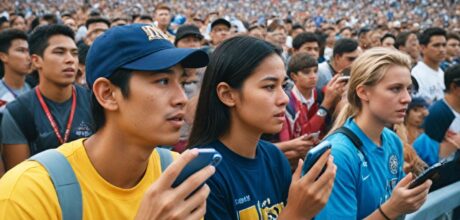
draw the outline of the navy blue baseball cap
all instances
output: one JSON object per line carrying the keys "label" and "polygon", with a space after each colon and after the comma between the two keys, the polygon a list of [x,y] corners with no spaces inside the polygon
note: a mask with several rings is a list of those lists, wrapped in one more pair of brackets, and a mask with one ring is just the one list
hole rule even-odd
{"label": "navy blue baseball cap", "polygon": [[167,69],[181,63],[183,68],[199,68],[204,67],[209,63],[209,58],[206,52],[198,49],[180,48],[176,48],[160,30],[155,26],[143,24],[132,24],[130,25],[121,26],[111,28],[95,40],[89,49],[86,60],[86,81],[91,89],[93,84],[97,78],[104,77],[110,77],[116,70],[121,68],[130,70],[145,71],[158,71]]}

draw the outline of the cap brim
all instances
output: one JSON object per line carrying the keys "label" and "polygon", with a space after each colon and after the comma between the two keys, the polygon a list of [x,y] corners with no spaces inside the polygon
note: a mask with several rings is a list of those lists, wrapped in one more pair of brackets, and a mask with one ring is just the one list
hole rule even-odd
{"label": "cap brim", "polygon": [[209,58],[206,52],[202,50],[197,49],[183,48],[170,48],[153,53],[131,62],[124,65],[121,67],[129,70],[150,71],[157,71],[167,69],[178,64],[181,64],[183,68],[199,68],[207,66]]}

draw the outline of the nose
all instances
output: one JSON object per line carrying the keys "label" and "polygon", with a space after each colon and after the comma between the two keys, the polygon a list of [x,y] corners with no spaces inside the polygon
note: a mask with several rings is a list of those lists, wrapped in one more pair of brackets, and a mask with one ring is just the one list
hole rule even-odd
{"label": "nose", "polygon": [[411,102],[412,98],[411,98],[409,90],[404,90],[404,91],[401,98],[401,103],[405,104],[409,104]]}
{"label": "nose", "polygon": [[172,104],[174,107],[178,107],[183,108],[187,103],[188,99],[182,86],[180,83],[176,83],[176,88],[173,94],[172,100]]}
{"label": "nose", "polygon": [[78,56],[73,55],[72,52],[70,52],[70,51],[66,53],[65,60],[66,63],[78,63]]}
{"label": "nose", "polygon": [[289,100],[289,98],[285,91],[281,88],[278,90],[277,97],[277,105],[282,106],[286,106],[288,104]]}

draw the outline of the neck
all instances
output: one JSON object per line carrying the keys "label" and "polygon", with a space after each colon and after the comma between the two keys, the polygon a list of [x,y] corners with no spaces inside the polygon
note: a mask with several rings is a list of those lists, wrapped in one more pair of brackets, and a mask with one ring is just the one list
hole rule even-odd
{"label": "neck", "polygon": [[8,71],[5,67],[5,74],[3,80],[7,86],[13,89],[20,89],[24,86],[25,80],[25,75],[17,74],[10,71]]}
{"label": "neck", "polygon": [[424,63],[432,69],[436,71],[438,71],[439,67],[439,62],[437,62],[427,58],[427,56],[425,56],[424,59]]}
{"label": "neck", "polygon": [[446,93],[445,98],[446,102],[457,112],[460,113],[460,102],[459,98],[455,97],[455,95],[450,93]]}
{"label": "neck", "polygon": [[244,157],[251,158],[255,158],[256,154],[257,144],[259,140],[262,133],[256,132],[248,127],[243,125],[240,121],[232,120],[228,132],[218,139],[234,152]]}
{"label": "neck", "polygon": [[136,186],[142,179],[147,169],[149,159],[154,147],[141,146],[143,144],[136,143],[116,126],[115,126],[107,121],[105,126],[84,142],[84,146],[87,152],[88,156],[94,167],[101,177],[110,183],[118,187],[127,189]]}
{"label": "neck", "polygon": [[164,32],[165,34],[167,31],[167,26],[165,26],[158,24],[158,28]]}
{"label": "neck", "polygon": [[313,93],[313,90],[310,88],[304,89],[300,87],[298,87],[296,86],[299,91],[303,96],[306,99],[312,98],[311,97]]}
{"label": "neck", "polygon": [[58,86],[53,83],[48,82],[45,80],[40,80],[38,87],[43,96],[55,102],[60,103],[64,102],[70,99],[72,95],[72,83],[67,86]]}
{"label": "neck", "polygon": [[384,123],[374,117],[370,116],[370,114],[364,114],[362,111],[361,114],[360,114],[355,117],[355,121],[358,126],[377,146],[381,146],[381,139],[380,137],[382,132],[384,128]]}
{"label": "neck", "polygon": [[331,59],[330,64],[333,69],[334,72],[339,73],[340,70],[339,70],[334,61],[334,59]]}

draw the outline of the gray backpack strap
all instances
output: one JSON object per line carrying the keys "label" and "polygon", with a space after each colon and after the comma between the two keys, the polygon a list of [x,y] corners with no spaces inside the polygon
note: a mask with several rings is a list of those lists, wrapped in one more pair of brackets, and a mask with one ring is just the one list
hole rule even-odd
{"label": "gray backpack strap", "polygon": [[162,172],[173,162],[173,158],[170,150],[158,147],[156,149],[160,157],[161,167]]}
{"label": "gray backpack strap", "polygon": [[50,149],[33,156],[28,160],[33,160],[38,162],[47,170],[55,188],[58,198],[62,213],[62,220],[81,220],[83,212],[82,205],[82,196],[81,189],[79,183],[71,166],[65,156],[55,149]]}

